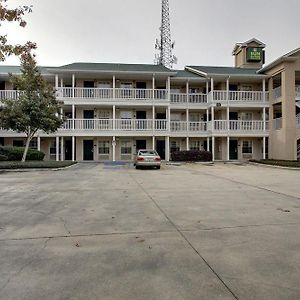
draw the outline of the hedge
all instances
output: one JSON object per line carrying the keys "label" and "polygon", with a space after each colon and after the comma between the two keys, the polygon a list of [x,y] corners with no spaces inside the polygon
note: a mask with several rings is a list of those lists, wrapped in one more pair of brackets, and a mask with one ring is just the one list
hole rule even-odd
{"label": "hedge", "polygon": [[212,156],[211,152],[205,151],[196,151],[192,150],[194,151],[176,151],[171,153],[171,157],[172,161],[177,161],[196,162],[203,162],[212,161]]}
{"label": "hedge", "polygon": [[[23,156],[24,151],[24,147],[0,146],[0,155],[6,156],[8,161],[21,161]],[[45,155],[43,152],[33,149],[28,149],[28,154],[27,152],[26,160],[33,161],[41,161],[43,160]]]}
{"label": "hedge", "polygon": [[8,159],[9,158],[5,155],[0,154],[0,161],[7,161]]}
{"label": "hedge", "polygon": [[63,168],[76,164],[76,162],[66,161],[28,161],[24,162],[18,161],[4,161],[0,162],[0,170],[17,169],[52,169]]}

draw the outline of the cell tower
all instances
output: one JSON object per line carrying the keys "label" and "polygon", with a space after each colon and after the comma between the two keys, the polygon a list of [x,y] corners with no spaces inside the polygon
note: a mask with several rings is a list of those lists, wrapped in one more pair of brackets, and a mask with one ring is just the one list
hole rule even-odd
{"label": "cell tower", "polygon": [[155,63],[159,65],[162,65],[168,68],[172,69],[173,65],[177,63],[177,58],[172,54],[172,50],[174,49],[175,42],[172,42],[171,38],[170,21],[169,4],[169,0],[162,0],[162,20],[160,30],[160,38],[156,40],[155,49],[160,51],[159,52],[159,53],[155,55]]}

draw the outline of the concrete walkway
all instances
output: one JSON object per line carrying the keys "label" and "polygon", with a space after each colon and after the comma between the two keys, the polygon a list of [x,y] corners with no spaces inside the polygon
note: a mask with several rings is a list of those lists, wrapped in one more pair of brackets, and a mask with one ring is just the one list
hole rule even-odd
{"label": "concrete walkway", "polygon": [[295,171],[244,165],[217,164],[213,166],[193,165],[165,166],[160,170],[136,170],[126,165],[109,169],[100,163],[79,164],[66,170],[23,173],[0,173],[0,299],[26,299],[30,300],[65,299],[161,299],[165,300],[190,299],[243,299],[300,300],[300,171]]}

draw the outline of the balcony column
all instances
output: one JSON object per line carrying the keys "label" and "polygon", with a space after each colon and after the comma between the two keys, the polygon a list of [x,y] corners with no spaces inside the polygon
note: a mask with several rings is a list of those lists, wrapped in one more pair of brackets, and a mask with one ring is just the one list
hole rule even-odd
{"label": "balcony column", "polygon": [[155,146],[155,137],[153,134],[152,139],[152,148],[154,151],[156,147]]}
{"label": "balcony column", "polygon": [[75,74],[72,74],[72,98],[75,98]]}
{"label": "balcony column", "polygon": [[263,137],[263,159],[266,159],[266,137]]}
{"label": "balcony column", "polygon": [[113,127],[113,130],[117,129],[116,128],[116,107],[117,106],[113,105],[113,121],[112,119],[113,125],[112,123]]}
{"label": "balcony column", "polygon": [[210,151],[210,139],[211,138],[207,137],[207,149],[206,149],[209,153]]}
{"label": "balcony column", "polygon": [[116,160],[116,138],[117,137],[113,136],[112,143],[112,148],[113,162],[117,161]]}
{"label": "balcony column", "polygon": [[169,136],[166,136],[165,139],[165,159],[166,161],[170,161],[170,145]]}
{"label": "balcony column", "polygon": [[[186,114],[186,125],[187,135],[189,132],[189,127],[190,129],[189,122],[189,83],[190,82],[186,81],[186,99],[187,103]],[[188,148],[187,149],[188,151]]]}
{"label": "balcony column", "polygon": [[37,150],[40,151],[41,151],[41,139],[39,135],[37,138]]}
{"label": "balcony column", "polygon": [[73,103],[72,108],[72,129],[75,130],[75,106]]}
{"label": "balcony column", "polygon": [[61,144],[60,151],[61,149],[60,153],[61,151],[60,156],[60,160],[63,161],[64,161],[64,137],[61,137]]}
{"label": "balcony column", "polygon": [[153,73],[152,80],[152,98],[155,99],[155,76]]}
{"label": "balcony column", "polygon": [[190,138],[188,137],[186,137],[186,150],[189,151],[190,149]]}
{"label": "balcony column", "polygon": [[211,150],[212,154],[212,160],[214,163],[215,159],[215,138],[216,137],[212,136],[212,152]]}
{"label": "balcony column", "polygon": [[[212,103],[211,110],[211,129],[213,133],[214,129],[214,109],[213,102],[214,94],[213,96],[214,92],[214,80],[215,79],[211,78],[211,99]],[[214,149],[213,150],[214,152]]]}
{"label": "balcony column", "polygon": [[231,160],[230,159],[230,138],[231,137],[227,136],[227,161]]}
{"label": "balcony column", "polygon": [[210,79],[211,91],[211,100],[213,103],[214,97],[214,79],[212,78]]}
{"label": "balcony column", "polygon": [[153,135],[154,137],[156,127],[154,126],[156,125],[155,122],[155,107],[156,106],[152,105],[152,127]]}
{"label": "balcony column", "polygon": [[[263,129],[265,133],[266,130],[266,109],[264,106],[263,111]],[[266,81],[267,80],[263,79],[263,101],[265,104],[266,100]]]}
{"label": "balcony column", "polygon": [[56,161],[59,161],[59,140],[60,140],[58,136],[56,138]]}
{"label": "balcony column", "polygon": [[116,97],[116,78],[114,74],[113,79],[113,99],[117,98]]}
{"label": "balcony column", "polygon": [[206,93],[208,96],[209,86],[209,82],[207,79],[206,84]]}
{"label": "balcony column", "polygon": [[63,88],[64,84],[63,78],[61,78],[60,83],[61,88]]}
{"label": "balcony column", "polygon": [[55,89],[58,90],[59,84],[59,79],[57,73],[55,76]]}
{"label": "balcony column", "polygon": [[229,78],[230,80],[229,76],[226,81],[226,94],[227,108],[227,112],[226,110],[227,114],[226,118],[227,120],[227,125],[228,137],[230,133],[230,115],[229,100]]}
{"label": "balcony column", "polygon": [[72,161],[75,161],[75,136],[72,136]]}

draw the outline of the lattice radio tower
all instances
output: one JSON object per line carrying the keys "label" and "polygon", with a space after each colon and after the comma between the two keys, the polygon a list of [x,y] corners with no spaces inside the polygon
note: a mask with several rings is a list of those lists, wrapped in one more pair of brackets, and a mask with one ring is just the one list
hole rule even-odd
{"label": "lattice radio tower", "polygon": [[170,21],[169,4],[169,0],[162,0],[162,20],[160,30],[160,38],[156,40],[155,49],[159,51],[159,53],[155,55],[155,63],[166,67],[172,69],[174,64],[178,63],[177,62],[177,58],[172,54],[172,50],[174,49],[175,42],[172,42],[171,38]]}

